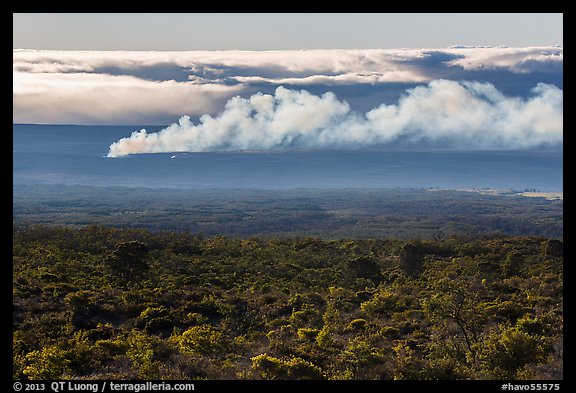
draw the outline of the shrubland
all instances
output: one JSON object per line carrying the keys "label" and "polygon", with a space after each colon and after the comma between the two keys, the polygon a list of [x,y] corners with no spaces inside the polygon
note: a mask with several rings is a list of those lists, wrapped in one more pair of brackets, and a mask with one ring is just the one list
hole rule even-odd
{"label": "shrubland", "polygon": [[17,379],[491,379],[563,379],[563,241],[539,236],[448,236],[431,239],[403,239],[385,238],[324,240],[316,237],[254,237],[238,238],[91,225],[76,227],[14,224],[13,231],[13,376]]}

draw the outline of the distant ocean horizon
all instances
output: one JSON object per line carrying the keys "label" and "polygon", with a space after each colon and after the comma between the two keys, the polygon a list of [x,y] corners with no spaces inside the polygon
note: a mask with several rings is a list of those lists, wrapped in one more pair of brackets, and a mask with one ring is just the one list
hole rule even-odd
{"label": "distant ocean horizon", "polygon": [[268,152],[252,151],[187,153],[179,152],[134,155],[117,158],[106,158],[110,144],[144,127],[151,133],[160,130],[163,126],[89,126],[13,124],[13,185],[47,184],[189,189],[284,189],[307,188],[331,189],[352,188],[426,188],[457,189],[486,188],[499,190],[563,192],[563,152],[561,148],[534,150],[466,150],[414,148],[410,149],[379,148],[356,150],[301,150]]}

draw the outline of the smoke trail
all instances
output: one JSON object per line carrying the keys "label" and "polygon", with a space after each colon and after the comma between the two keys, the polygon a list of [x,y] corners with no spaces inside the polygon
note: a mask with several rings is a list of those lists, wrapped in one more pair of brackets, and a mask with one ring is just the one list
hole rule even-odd
{"label": "smoke trail", "polygon": [[193,124],[188,116],[182,116],[178,122],[156,133],[147,133],[145,129],[133,132],[131,136],[121,139],[110,146],[108,158],[140,153],[217,151],[228,150],[261,150],[307,148],[354,148],[381,145],[399,140],[415,143],[439,143],[450,147],[519,149],[536,147],[545,144],[561,144],[563,140],[563,91],[553,85],[538,84],[527,98],[505,96],[492,85],[487,83],[435,80],[426,85],[407,90],[397,104],[380,106],[364,114],[352,111],[346,102],[341,101],[331,92],[318,96],[303,90],[299,91],[278,87],[273,95],[258,93],[248,98],[235,97],[229,100],[221,113],[214,117],[207,115],[201,117],[198,124]]}

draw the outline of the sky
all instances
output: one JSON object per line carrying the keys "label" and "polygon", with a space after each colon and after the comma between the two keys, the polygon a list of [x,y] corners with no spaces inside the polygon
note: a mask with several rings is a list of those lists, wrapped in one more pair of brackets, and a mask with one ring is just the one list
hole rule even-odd
{"label": "sky", "polygon": [[147,13],[92,14],[88,13],[42,14],[29,13],[25,14],[13,14],[13,48],[75,50],[157,50],[166,51],[213,50],[362,49],[393,48],[435,48],[456,45],[529,46],[563,45],[563,15],[550,13],[326,13],[228,13],[217,14]]}
{"label": "sky", "polygon": [[455,146],[472,145],[485,148],[502,147],[522,148],[562,142],[563,122],[563,14],[14,14],[13,57],[13,123],[133,125],[167,126],[161,133],[148,133],[139,129],[110,148],[110,157],[144,152],[273,149],[289,147],[317,147],[366,146],[403,140],[445,142]]}

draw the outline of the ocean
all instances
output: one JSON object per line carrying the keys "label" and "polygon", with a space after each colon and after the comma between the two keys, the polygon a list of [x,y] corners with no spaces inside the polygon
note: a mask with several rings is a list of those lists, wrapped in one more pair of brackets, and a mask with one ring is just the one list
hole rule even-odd
{"label": "ocean", "polygon": [[144,127],[152,133],[163,127],[120,126],[24,125],[13,124],[13,185],[76,185],[190,189],[266,189],[270,190],[306,188],[330,189],[369,188],[423,188],[456,189],[536,190],[543,192],[563,192],[563,153],[561,149],[525,150],[483,150],[393,149],[276,151],[272,152],[218,152],[145,154],[116,158],[106,158],[110,144]]}

